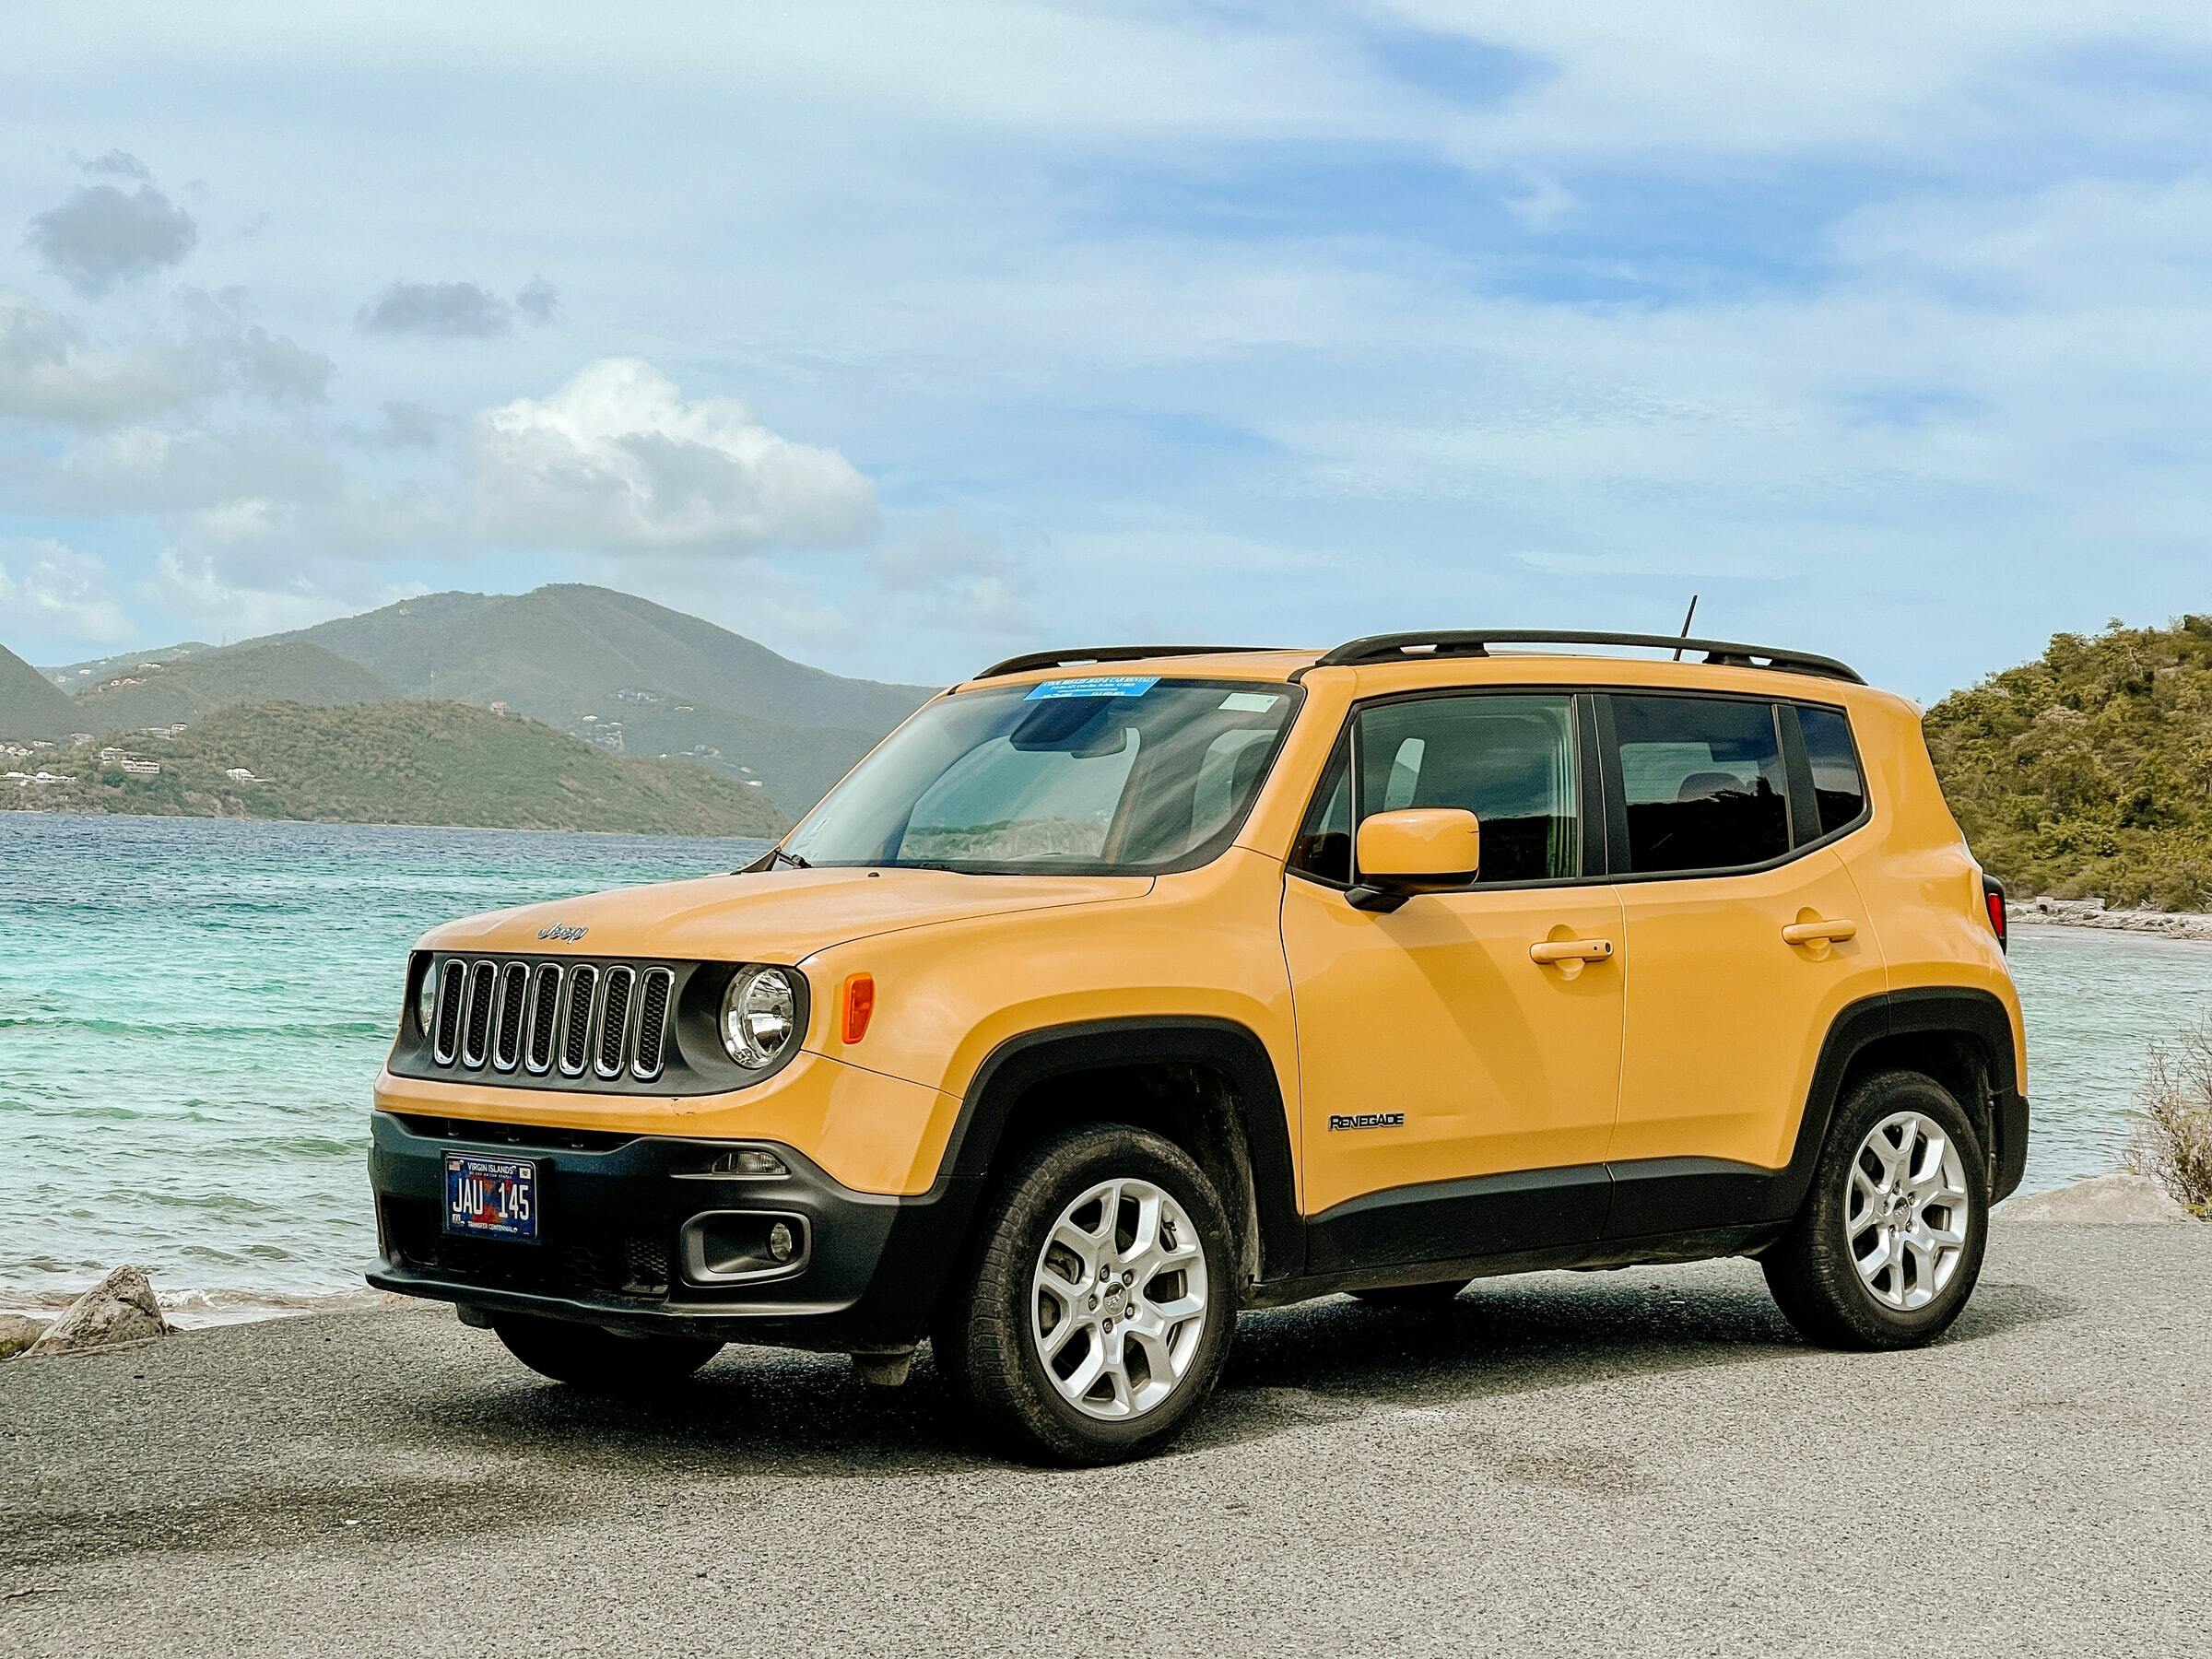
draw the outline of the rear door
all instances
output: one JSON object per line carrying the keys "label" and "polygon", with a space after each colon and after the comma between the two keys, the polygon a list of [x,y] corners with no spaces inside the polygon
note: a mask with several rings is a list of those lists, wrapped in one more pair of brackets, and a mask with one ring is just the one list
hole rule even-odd
{"label": "rear door", "polygon": [[1848,1003],[1885,990],[1883,963],[1872,921],[1832,844],[1863,822],[1864,800],[1832,767],[1816,793],[1794,703],[1734,696],[1616,692],[1601,705],[1612,865],[1623,910],[1624,952],[1634,976],[1626,1011],[1619,1109],[1607,1156],[1617,1183],[1608,1236],[1626,1237],[1758,1218],[1739,1213],[1764,1189],[1759,1176],[1788,1163],[1816,1059],[1830,1022]]}

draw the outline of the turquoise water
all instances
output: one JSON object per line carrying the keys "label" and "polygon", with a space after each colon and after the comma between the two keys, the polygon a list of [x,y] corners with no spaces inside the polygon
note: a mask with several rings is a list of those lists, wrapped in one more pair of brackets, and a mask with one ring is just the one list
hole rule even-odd
{"label": "turquoise water", "polygon": [[[123,1261],[147,1265],[183,1318],[236,1316],[360,1290],[359,1272],[374,1246],[362,1165],[369,1092],[398,1017],[405,952],[420,933],[441,919],[612,886],[733,869],[759,853],[759,841],[7,814],[0,814],[0,1308],[62,1299]],[[2027,1183],[2045,1187],[2113,1167],[2147,1044],[2212,1006],[2212,945],[2023,925],[2012,957],[2029,1016],[2036,1128]]]}

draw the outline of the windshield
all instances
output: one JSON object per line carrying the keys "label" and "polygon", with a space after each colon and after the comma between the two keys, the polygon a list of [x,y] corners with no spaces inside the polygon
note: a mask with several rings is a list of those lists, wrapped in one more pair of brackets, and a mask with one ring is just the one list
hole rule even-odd
{"label": "windshield", "polygon": [[1194,867],[1218,854],[1239,830],[1301,694],[1292,686],[1114,676],[956,693],[924,708],[822,801],[784,842],[783,853],[815,865],[923,866],[982,873],[1147,873]]}

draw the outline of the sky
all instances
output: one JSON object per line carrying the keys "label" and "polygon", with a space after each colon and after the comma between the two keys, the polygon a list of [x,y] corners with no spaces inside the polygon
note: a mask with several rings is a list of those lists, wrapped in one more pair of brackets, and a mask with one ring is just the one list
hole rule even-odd
{"label": "sky", "polygon": [[1321,645],[1383,629],[1498,626],[1673,631],[1695,592],[1700,632],[1829,652],[1922,699],[2036,654],[2051,633],[2212,608],[2212,10],[2199,4],[1685,5],[1047,3],[260,6],[14,5],[0,30],[0,642],[40,663],[297,627],[423,592],[593,581],[646,595],[845,674],[942,684],[1016,650],[1147,639]]}

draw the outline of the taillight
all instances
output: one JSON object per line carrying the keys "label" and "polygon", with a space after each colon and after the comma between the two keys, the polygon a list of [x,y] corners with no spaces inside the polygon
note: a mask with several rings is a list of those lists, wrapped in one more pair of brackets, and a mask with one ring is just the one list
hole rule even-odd
{"label": "taillight", "polygon": [[1983,883],[1987,918],[2001,947],[2008,950],[2008,927],[2005,888],[1995,878],[1983,875]]}

